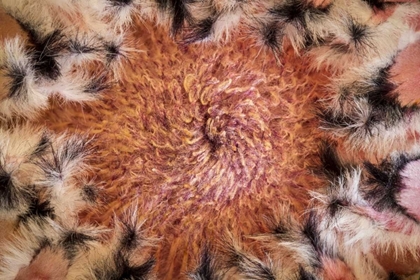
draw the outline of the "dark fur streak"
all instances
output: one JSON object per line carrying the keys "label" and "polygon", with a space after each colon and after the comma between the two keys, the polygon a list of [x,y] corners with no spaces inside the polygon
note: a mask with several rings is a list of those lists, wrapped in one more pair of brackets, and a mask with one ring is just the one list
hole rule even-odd
{"label": "dark fur streak", "polygon": [[317,261],[317,262],[313,264],[313,266],[318,267],[322,264],[321,263],[319,259],[319,255],[323,252],[322,245],[320,239],[320,234],[317,228],[317,224],[316,215],[314,211],[311,211],[309,214],[307,219],[303,226],[302,231],[303,235],[309,240],[310,244],[314,249],[315,254]]}
{"label": "dark fur streak", "polygon": [[98,198],[98,191],[96,187],[92,185],[85,185],[82,189],[82,195],[85,200],[89,202],[95,202]]}
{"label": "dark fur streak", "polygon": [[369,174],[370,178],[368,182],[376,186],[370,190],[366,193],[366,197],[370,200],[374,200],[374,207],[378,210],[382,210],[392,208],[398,208],[398,205],[395,199],[395,195],[398,191],[396,181],[397,183],[397,175],[388,163],[384,164],[379,168],[372,164],[368,162],[364,164],[364,166]]}
{"label": "dark fur streak", "polygon": [[328,210],[331,217],[334,217],[340,210],[344,205],[344,203],[339,199],[332,199],[329,204],[328,206]]}
{"label": "dark fur streak", "polygon": [[23,222],[24,223],[28,221],[30,219],[43,219],[48,218],[55,219],[55,212],[53,207],[51,206],[50,201],[47,200],[42,202],[41,201],[36,195],[35,197],[30,197],[30,200],[28,209],[24,214],[20,215],[19,216],[19,222]]}
{"label": "dark fur streak", "polygon": [[[277,280],[272,270],[267,266],[248,257],[244,254],[235,250],[232,246],[229,250],[230,250],[230,259],[228,262],[228,267],[235,267],[242,273],[247,274],[245,275],[251,279],[253,279]],[[249,273],[250,267],[248,266],[252,266],[252,274]],[[251,264],[247,266],[243,264]]]}
{"label": "dark fur streak", "polygon": [[364,44],[369,44],[369,40],[368,39],[371,34],[371,33],[368,26],[361,24],[352,19],[351,19],[348,26],[350,35],[354,44],[356,48],[361,46]]}
{"label": "dark fur streak", "polygon": [[368,183],[373,185],[373,187],[365,192],[365,198],[370,201],[372,201],[373,207],[378,211],[382,211],[386,209],[392,209],[406,216],[413,221],[418,221],[409,214],[405,208],[398,204],[396,197],[397,194],[402,188],[400,171],[405,167],[408,162],[419,159],[418,157],[408,158],[403,154],[392,162],[384,160],[380,165],[376,166],[368,162],[365,163],[364,166],[369,174]]}
{"label": "dark fur streak", "polygon": [[278,27],[276,22],[272,22],[268,24],[263,24],[261,31],[264,44],[268,47],[275,52],[280,52],[282,44],[282,36],[283,38],[282,31]]}
{"label": "dark fur streak", "polygon": [[22,93],[24,92],[24,86],[25,88],[24,82],[27,74],[25,69],[22,67],[17,66],[19,65],[12,64],[7,67],[7,71],[6,76],[10,78],[11,80],[9,84],[9,91],[8,98],[17,98],[22,97]]}
{"label": "dark fur streak", "polygon": [[290,0],[283,4],[269,10],[269,13],[276,18],[279,22],[290,23],[294,24],[296,27],[305,28],[306,24],[305,20],[306,6],[302,1],[294,0]]}
{"label": "dark fur streak", "polygon": [[273,234],[280,238],[284,237],[289,231],[289,230],[286,225],[281,222],[279,223],[278,223],[272,231]]}
{"label": "dark fur streak", "polygon": [[120,244],[122,248],[129,251],[136,248],[139,244],[139,237],[140,237],[135,225],[127,223],[122,223],[123,229],[123,233],[121,239]]}
{"label": "dark fur streak", "polygon": [[106,54],[106,56],[108,63],[109,63],[115,59],[121,54],[120,51],[120,46],[119,46],[116,44],[111,42],[105,45]]}
{"label": "dark fur streak", "polygon": [[316,280],[315,276],[314,276],[310,273],[305,270],[301,265],[299,268],[299,274],[298,279],[301,280]]}
{"label": "dark fur streak", "polygon": [[40,242],[40,243],[37,249],[34,251],[33,258],[35,258],[41,251],[47,247],[51,246],[51,241],[47,238],[43,238]]}
{"label": "dark fur streak", "polygon": [[1,165],[0,168],[0,207],[7,210],[10,210],[16,207],[18,203],[18,195],[17,190],[15,186],[12,181],[11,174],[7,173]]}
{"label": "dark fur streak", "polygon": [[196,42],[201,41],[207,38],[211,35],[213,25],[216,19],[217,18],[209,17],[193,25],[192,30],[183,40],[186,44],[190,44]]}
{"label": "dark fur streak", "polygon": [[88,246],[85,244],[89,241],[94,241],[97,239],[96,238],[83,233],[78,232],[74,231],[70,231],[66,233],[66,234],[63,238],[60,243],[66,251],[66,257],[70,260],[74,258],[80,247],[86,250],[88,249]]}
{"label": "dark fur streak", "polygon": [[41,41],[33,41],[35,47],[34,56],[34,70],[40,75],[48,78],[52,80],[55,80],[61,76],[61,71],[59,63],[56,61],[56,57],[65,47],[62,42],[63,36],[59,30],[55,30],[55,31],[48,35]]}
{"label": "dark fur streak", "polygon": [[160,8],[165,11],[169,11],[172,15],[172,22],[171,31],[172,35],[177,35],[180,31],[184,25],[185,20],[186,21],[191,23],[192,21],[192,17],[189,12],[186,6],[186,5],[191,2],[195,2],[192,0],[155,0],[157,1]]}
{"label": "dark fur streak", "polygon": [[340,54],[344,54],[343,55],[348,53],[350,49],[349,45],[342,43],[333,43],[329,45],[331,49]]}
{"label": "dark fur streak", "polygon": [[50,139],[49,139],[47,134],[45,133],[44,133],[41,138],[35,149],[32,154],[32,156],[37,156],[43,154],[50,145]]}
{"label": "dark fur streak", "polygon": [[347,168],[344,164],[339,157],[335,147],[330,144],[326,142],[323,142],[320,147],[320,159],[322,166],[323,170],[322,170],[325,175],[326,175],[328,179],[333,180],[342,175],[343,173]]}
{"label": "dark fur streak", "polygon": [[372,7],[370,8],[375,8],[379,10],[384,10],[386,7],[386,2],[385,4],[383,0],[362,0],[362,1],[367,3],[367,4]]}
{"label": "dark fur streak", "polygon": [[32,53],[32,57],[33,67],[36,74],[50,79],[55,80],[61,76],[61,71],[60,66],[55,59],[64,48],[65,50],[65,45],[63,41],[64,36],[60,30],[56,30],[45,36],[38,34],[35,28],[34,28],[29,24],[22,21],[18,21],[21,27],[26,31],[27,31],[30,43],[33,45],[33,49],[29,49]]}
{"label": "dark fur streak", "polygon": [[310,5],[301,0],[289,0],[285,3],[277,6],[269,10],[270,14],[281,23],[289,23],[293,25],[297,28],[301,30],[305,30],[307,26],[307,23],[305,18],[306,14],[310,19],[314,19],[329,12],[330,6],[323,8],[317,8]]}
{"label": "dark fur streak", "polygon": [[82,42],[78,40],[70,39],[68,42],[68,50],[70,53],[79,54],[86,54],[90,53],[99,52],[100,51],[99,47],[92,45],[87,44],[89,43],[82,43]]}
{"label": "dark fur streak", "polygon": [[114,258],[116,266],[115,276],[111,278],[117,280],[146,280],[146,278],[151,272],[155,264],[155,260],[152,258],[148,259],[146,262],[139,266],[131,266],[128,261],[127,257],[119,253],[117,253]]}
{"label": "dark fur streak", "polygon": [[133,3],[133,0],[110,0],[111,3],[115,6],[127,6]]}
{"label": "dark fur streak", "polygon": [[213,259],[207,247],[205,247],[202,254],[200,262],[200,264],[196,270],[194,272],[189,275],[190,279],[201,280],[212,280],[216,279],[215,271],[213,266]]}
{"label": "dark fur streak", "polygon": [[84,88],[83,92],[95,95],[100,93],[107,89],[109,89],[110,85],[107,80],[108,79],[106,74],[102,74],[95,77],[94,77],[88,85]]}
{"label": "dark fur streak", "polygon": [[351,130],[357,130],[353,128],[348,128],[356,122],[348,115],[339,114],[335,115],[332,111],[327,109],[328,110],[321,111],[318,113],[318,117],[322,120],[324,126],[328,128],[332,128],[336,129],[343,128],[347,128]]}
{"label": "dark fur streak", "polygon": [[391,94],[396,87],[393,83],[389,81],[389,67],[380,70],[377,74],[372,80],[373,88],[368,88],[366,95],[368,102],[372,107],[372,111],[371,116],[372,122],[376,122],[386,120],[392,124],[401,119],[403,115],[403,108],[401,107],[396,95]]}
{"label": "dark fur streak", "polygon": [[65,144],[63,149],[60,155],[60,158],[61,162],[69,161],[73,161],[81,157],[86,150],[86,144],[84,141],[80,141],[75,139],[69,139]]}

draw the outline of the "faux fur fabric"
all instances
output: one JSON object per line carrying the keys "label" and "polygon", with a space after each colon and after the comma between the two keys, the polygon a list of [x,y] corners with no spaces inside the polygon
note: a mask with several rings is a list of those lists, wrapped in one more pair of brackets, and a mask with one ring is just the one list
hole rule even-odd
{"label": "faux fur fabric", "polygon": [[417,279],[419,270],[419,208],[417,204],[419,166],[417,86],[420,4],[409,1],[311,1],[295,0],[273,1],[64,1],[2,1],[0,65],[0,119],[0,220],[0,279]]}

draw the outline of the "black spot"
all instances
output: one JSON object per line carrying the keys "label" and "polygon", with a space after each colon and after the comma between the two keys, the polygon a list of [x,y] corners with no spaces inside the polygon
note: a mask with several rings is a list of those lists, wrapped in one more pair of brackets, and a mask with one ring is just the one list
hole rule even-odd
{"label": "black spot", "polygon": [[301,280],[316,280],[315,276],[314,276],[309,272],[307,272],[301,265],[299,269],[298,279]]}
{"label": "black spot", "polygon": [[82,197],[83,197],[85,201],[91,202],[92,203],[97,201],[99,195],[96,187],[92,185],[85,185],[82,189]]}
{"label": "black spot", "polygon": [[30,196],[30,201],[28,209],[24,214],[19,215],[19,221],[24,223],[28,221],[30,219],[43,219],[48,218],[55,219],[55,212],[53,207],[51,206],[50,201],[46,200],[42,202],[41,201],[39,197],[35,196],[31,197]]}
{"label": "black spot", "polygon": [[94,237],[80,232],[74,231],[70,231],[65,234],[65,235],[61,241],[60,244],[64,249],[66,253],[66,257],[70,260],[74,258],[77,253],[81,248],[85,250],[89,248],[87,244],[86,243],[90,241],[93,241],[98,240]]}
{"label": "black spot", "polygon": [[262,37],[264,45],[268,47],[273,51],[276,52],[280,52],[282,45],[282,41],[283,35],[282,31],[278,26],[276,22],[272,22],[268,24],[263,24],[261,28]]}
{"label": "black spot", "polygon": [[201,41],[207,38],[211,35],[213,25],[217,18],[215,17],[209,17],[195,24],[191,27],[191,30],[188,35],[186,35],[183,41],[187,44],[190,44],[196,42]]}
{"label": "black spot", "polygon": [[372,8],[374,8],[380,10],[384,10],[386,7],[386,2],[385,4],[383,0],[362,0],[362,1],[367,3]]}
{"label": "black spot", "polygon": [[362,46],[365,45],[370,44],[370,40],[369,39],[371,35],[371,32],[368,26],[360,23],[352,19],[348,21],[348,29],[350,37],[351,37],[355,47],[357,48]]}
{"label": "black spot", "polygon": [[106,57],[106,58],[108,62],[109,63],[114,60],[121,54],[120,51],[120,46],[112,42],[110,42],[105,45]]}
{"label": "black spot", "polygon": [[391,272],[388,277],[388,280],[399,280],[401,279],[398,275],[393,272]]}
{"label": "black spot", "polygon": [[4,170],[0,165],[0,207],[7,210],[10,210],[18,206],[19,201],[18,194],[17,190],[12,180],[11,175]]}
{"label": "black spot", "polygon": [[190,279],[211,280],[216,279],[216,273],[214,268],[213,259],[207,247],[205,247],[202,254],[199,267],[194,272],[189,275]]}
{"label": "black spot", "polygon": [[35,149],[32,153],[32,156],[35,156],[42,155],[50,145],[50,139],[49,139],[47,134],[45,133],[44,133],[41,138]]}

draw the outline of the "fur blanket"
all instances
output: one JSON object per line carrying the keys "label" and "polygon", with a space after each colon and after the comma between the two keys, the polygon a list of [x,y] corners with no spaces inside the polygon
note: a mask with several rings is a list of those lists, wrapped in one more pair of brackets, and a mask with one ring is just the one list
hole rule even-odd
{"label": "fur blanket", "polygon": [[58,0],[0,0],[0,84],[0,262],[0,279],[323,279],[419,279],[420,209],[418,205],[420,164],[420,116],[417,103],[420,43],[420,4],[408,1],[282,0],[237,1],[233,0],[180,1],[172,0]]}

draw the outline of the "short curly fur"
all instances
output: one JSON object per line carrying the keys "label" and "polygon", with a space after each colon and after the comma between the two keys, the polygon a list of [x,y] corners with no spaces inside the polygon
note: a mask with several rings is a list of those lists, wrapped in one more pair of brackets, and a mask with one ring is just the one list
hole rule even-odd
{"label": "short curly fur", "polygon": [[[191,252],[199,262],[182,276],[195,279],[400,279],[378,260],[378,252],[393,252],[391,259],[405,258],[418,261],[420,209],[415,198],[419,193],[420,158],[418,112],[417,104],[404,104],[400,99],[400,85],[393,74],[401,53],[419,42],[420,5],[416,3],[396,3],[385,1],[315,1],[295,0],[273,1],[207,0],[203,1],[173,0],[130,0],[56,1],[0,0],[0,7],[16,20],[19,27],[19,35],[2,39],[0,51],[0,118],[1,122],[0,141],[0,279],[27,279],[31,277],[58,279],[152,279],[158,278],[159,258],[154,255],[154,246],[162,240],[143,235],[139,216],[148,215],[134,205],[121,217],[115,216],[109,228],[83,222],[83,214],[105,202],[90,170],[88,160],[93,152],[87,135],[56,134],[27,120],[36,119],[57,95],[61,100],[80,103],[97,99],[123,76],[123,62],[130,61],[131,53],[143,50],[128,39],[136,18],[167,26],[171,37],[186,49],[189,44],[211,41],[224,43],[238,32],[253,37],[260,47],[274,52],[279,64],[283,63],[289,51],[309,58],[314,71],[329,71],[331,85],[326,89],[332,97],[323,99],[318,110],[321,126],[329,135],[320,152],[321,177],[330,182],[311,192],[312,201],[302,216],[294,215],[290,205],[280,200],[273,217],[267,217],[268,230],[245,237],[254,242],[244,242],[244,237],[232,233],[204,246],[202,252]],[[166,114],[165,100],[159,100],[146,128],[155,153],[167,150],[164,164],[152,172],[179,178],[174,173],[186,173],[187,181],[178,180],[186,187],[221,184],[213,196],[224,197],[224,188],[233,189],[227,203],[236,198],[240,188],[253,188],[257,180],[268,180],[265,172],[278,162],[269,162],[272,149],[269,104],[262,96],[268,93],[242,89],[230,90],[231,78],[220,84],[210,81],[198,86],[189,75],[184,82],[189,103],[200,103],[195,112],[176,111],[184,122],[191,126],[200,123],[201,130],[176,128]],[[177,147],[164,141],[165,132],[175,130],[177,137],[201,148],[192,153],[186,169],[176,169],[185,159],[174,156]],[[182,101],[169,83],[167,101]],[[416,268],[404,274],[419,272]]]}

